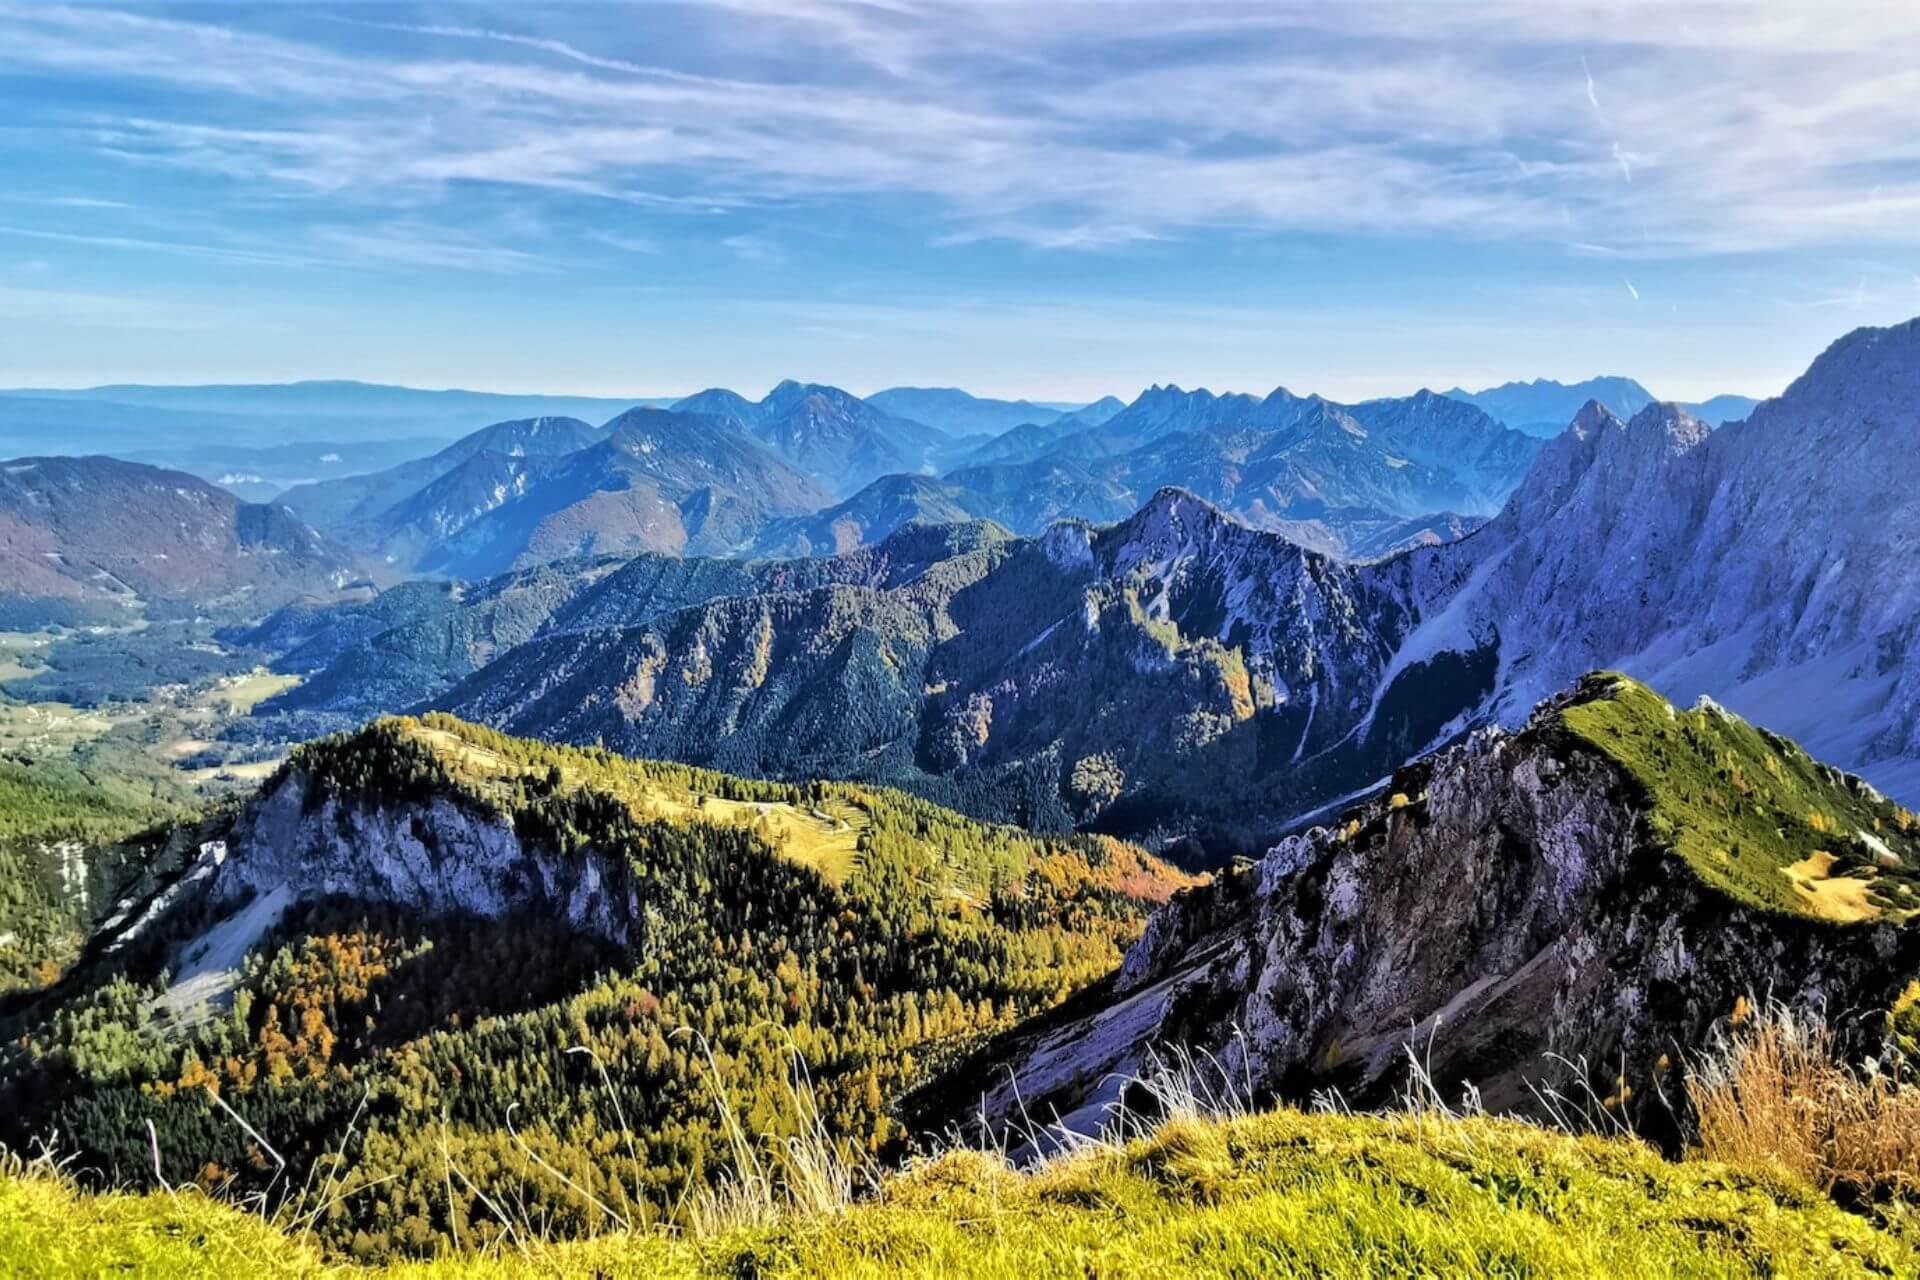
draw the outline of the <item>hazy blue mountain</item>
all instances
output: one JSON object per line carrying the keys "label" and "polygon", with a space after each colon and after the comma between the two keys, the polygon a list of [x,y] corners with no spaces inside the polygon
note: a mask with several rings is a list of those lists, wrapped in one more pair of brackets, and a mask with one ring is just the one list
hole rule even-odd
{"label": "hazy blue mountain", "polygon": [[787,380],[756,402],[724,388],[709,389],[675,402],[676,413],[709,415],[738,429],[773,449],[779,456],[820,482],[836,495],[847,496],[881,475],[929,471],[949,463],[965,447],[937,428],[894,415],[837,387]]}
{"label": "hazy blue mountain", "polygon": [[974,444],[963,456],[964,465],[990,465],[1038,457],[1081,433],[1089,433],[1081,445],[1091,447],[1100,438],[1092,432],[1126,409],[1127,404],[1112,395],[1074,411],[1060,414],[1049,421],[1031,421],[1016,425],[986,440]]}
{"label": "hazy blue mountain", "polygon": [[1084,428],[1100,426],[1127,408],[1126,402],[1111,394],[1075,410],[1063,413],[1052,425],[1064,428]]}
{"label": "hazy blue mountain", "polygon": [[762,413],[760,404],[726,388],[711,388],[679,400],[668,406],[675,412],[704,414],[728,421],[744,430],[752,430],[761,421]]}
{"label": "hazy blue mountain", "polygon": [[1074,427],[1063,433],[1054,426],[1029,423],[1013,427],[977,445],[968,451],[962,460],[965,465],[992,465],[1027,460],[1041,456],[1057,445],[1065,435],[1074,434]]}
{"label": "hazy blue mountain", "polygon": [[564,454],[587,447],[601,437],[598,430],[576,418],[546,417],[498,422],[474,432],[428,456],[412,458],[381,471],[299,486],[282,494],[282,500],[319,528],[334,532],[366,551],[379,551],[384,536],[377,527],[386,514],[479,454],[496,454],[508,458]]}
{"label": "hazy blue mountain", "polygon": [[327,380],[286,383],[180,386],[121,384],[69,390],[43,389],[0,391],[0,395],[15,395],[83,402],[98,402],[195,412],[272,416],[285,415],[363,420],[434,422],[454,430],[468,430],[486,423],[518,418],[571,416],[599,422],[635,405],[664,404],[667,398],[506,394],[455,389],[433,390],[350,381]]}
{"label": "hazy blue mountain", "polygon": [[1729,422],[1742,421],[1749,417],[1761,402],[1754,398],[1738,395],[1719,395],[1705,401],[1692,403],[1682,402],[1679,407],[1710,426],[1718,426]]}
{"label": "hazy blue mountain", "polygon": [[982,516],[992,504],[990,500],[954,482],[930,476],[901,474],[881,477],[838,504],[806,516],[770,522],[753,547],[755,556],[794,557],[833,555],[880,541],[910,523],[937,524],[962,522]]}
{"label": "hazy blue mountain", "polygon": [[737,427],[716,417],[640,407],[613,419],[590,447],[552,458],[529,458],[499,469],[492,483],[464,489],[473,501],[471,515],[418,558],[419,569],[460,577],[480,577],[572,556],[645,551],[693,554],[732,554],[746,549],[770,520],[813,513],[831,502],[822,486]]}
{"label": "hazy blue mountain", "polygon": [[1097,427],[1059,433],[1059,424],[1019,427],[972,451],[966,466],[945,476],[969,492],[968,509],[1031,535],[1058,518],[1118,519],[1165,485],[1180,486],[1251,524],[1337,557],[1370,558],[1472,527],[1496,511],[1527,472],[1540,441],[1503,426],[1470,404],[1429,392],[1349,406],[1277,389],[1265,397],[1156,386]]}
{"label": "hazy blue mountain", "polygon": [[1051,423],[1064,416],[1059,411],[1024,399],[1015,401],[978,397],[958,388],[896,387],[866,397],[867,402],[890,414],[929,425],[953,435],[995,434],[1017,425]]}
{"label": "hazy blue mountain", "polygon": [[1445,394],[1479,407],[1497,421],[1533,436],[1550,437],[1560,434],[1587,401],[1598,402],[1620,417],[1630,417],[1656,400],[1652,393],[1631,377],[1601,376],[1570,384],[1542,378],[1527,382],[1511,382],[1473,393],[1457,387]]}
{"label": "hazy blue mountain", "polygon": [[[1567,385],[1548,379],[1509,383],[1472,393],[1456,387],[1445,395],[1478,406],[1495,419],[1527,434],[1543,438],[1559,435],[1588,401],[1597,402],[1620,418],[1631,418],[1657,398],[1634,378],[1605,376]],[[1710,426],[1746,419],[1760,402],[1754,398],[1732,394],[1716,396],[1701,402],[1679,402],[1679,407]]]}

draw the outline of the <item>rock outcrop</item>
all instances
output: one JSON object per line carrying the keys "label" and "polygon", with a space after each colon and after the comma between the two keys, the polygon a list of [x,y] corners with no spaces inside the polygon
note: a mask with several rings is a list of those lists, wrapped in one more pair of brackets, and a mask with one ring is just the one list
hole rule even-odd
{"label": "rock outcrop", "polygon": [[[1234,1086],[1302,1101],[1325,1088],[1360,1106],[1393,1100],[1407,1084],[1414,1061],[1449,1100],[1471,1087],[1491,1109],[1525,1111],[1538,1104],[1535,1087],[1556,1087],[1657,1131],[1674,1120],[1658,1099],[1678,1096],[1675,1069],[1744,998],[1820,1011],[1855,1036],[1871,1037],[1898,991],[1920,967],[1920,933],[1898,912],[1851,926],[1741,904],[1676,855],[1641,786],[1611,757],[1569,730],[1560,713],[1580,700],[1607,696],[1608,678],[1597,678],[1542,706],[1521,732],[1481,729],[1461,745],[1398,772],[1388,793],[1337,822],[1282,841],[1261,860],[1175,898],[1150,924],[1107,989],[1066,1014],[1023,1031],[961,1077],[953,1091],[996,1123],[1060,1116],[1071,1127],[1090,1130],[1157,1050],[1205,1051]],[[1840,792],[1883,804],[1857,781],[1830,774]]]}

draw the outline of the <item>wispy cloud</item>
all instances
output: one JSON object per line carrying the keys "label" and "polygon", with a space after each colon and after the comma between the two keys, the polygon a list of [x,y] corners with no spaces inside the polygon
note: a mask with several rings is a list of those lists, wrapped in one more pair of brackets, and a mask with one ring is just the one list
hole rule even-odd
{"label": "wispy cloud", "polygon": [[[238,10],[194,10],[200,17],[0,0],[0,68],[165,88],[155,107],[85,121],[87,144],[112,160],[210,173],[298,197],[340,200],[415,217],[476,187],[620,202],[682,214],[898,197],[926,221],[928,241],[1014,240],[1047,250],[1109,249],[1220,229],[1620,243],[1634,227],[1643,253],[1691,255],[1860,240],[1920,246],[1920,71],[1903,52],[1920,40],[1920,10],[1636,1],[1576,7],[1496,0],[1478,6],[1154,3],[973,4],[952,0],[692,0],[670,27],[650,10],[464,10],[461,23],[382,21],[359,12],[251,31]],[[423,267],[526,269],[518,258],[395,249]]]}
{"label": "wispy cloud", "polygon": [[628,253],[641,254],[657,254],[663,251],[662,245],[656,240],[645,237],[603,230],[594,230],[589,233],[589,238]]}
{"label": "wispy cloud", "polygon": [[120,210],[131,208],[129,204],[121,201],[92,197],[68,196],[54,196],[37,198],[28,197],[28,202],[41,204],[48,207],[74,209]]}
{"label": "wispy cloud", "polygon": [[261,265],[309,267],[335,265],[323,259],[269,250],[259,250],[220,244],[160,240],[143,237],[54,231],[45,229],[0,225],[0,237],[12,237],[53,243],[224,260]]}
{"label": "wispy cloud", "polygon": [[724,238],[722,244],[742,261],[761,266],[776,267],[786,264],[786,253],[778,244],[763,234],[755,233],[744,233]]}
{"label": "wispy cloud", "polygon": [[390,263],[399,267],[445,269],[514,275],[553,270],[553,264],[543,255],[491,243],[472,236],[405,223],[369,227],[337,226],[316,228],[309,237],[315,245],[349,261]]}

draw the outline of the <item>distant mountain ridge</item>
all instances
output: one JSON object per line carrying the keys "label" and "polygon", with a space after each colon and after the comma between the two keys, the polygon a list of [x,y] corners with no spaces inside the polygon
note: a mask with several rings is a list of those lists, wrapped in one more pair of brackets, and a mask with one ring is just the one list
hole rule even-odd
{"label": "distant mountain ridge", "polygon": [[195,476],[105,457],[28,457],[0,463],[0,611],[13,626],[40,626],[50,622],[133,621],[142,609],[226,612],[265,610],[300,596],[331,597],[356,576],[351,556],[282,505],[246,503]]}
{"label": "distant mountain ridge", "polygon": [[839,388],[790,380],[780,383],[758,402],[723,388],[711,388],[674,403],[675,412],[707,415],[733,426],[764,445],[841,497],[884,474],[932,471],[952,453],[952,438],[940,429],[890,413]]}
{"label": "distant mountain ridge", "polygon": [[458,389],[435,390],[346,380],[312,380],[287,383],[179,385],[119,384],[76,389],[0,389],[0,395],[83,402],[100,402],[188,412],[257,415],[293,414],[354,420],[394,420],[437,421],[448,427],[521,418],[570,416],[598,420],[638,405],[662,405],[666,397],[601,397],[481,392]]}
{"label": "distant mountain ridge", "polygon": [[646,551],[725,554],[744,548],[767,520],[815,511],[830,499],[821,485],[721,419],[660,409],[638,408],[614,418],[587,448],[546,458],[494,463],[493,487],[477,494],[471,513],[420,558],[421,570],[475,578],[574,555]]}
{"label": "distant mountain ridge", "polygon": [[1062,411],[1023,399],[1012,401],[975,396],[959,388],[894,387],[864,397],[867,402],[889,414],[926,424],[951,435],[995,434],[1025,423],[1048,424],[1066,416]]}
{"label": "distant mountain ridge", "polygon": [[576,418],[542,417],[495,423],[467,435],[429,456],[409,461],[381,471],[296,487],[281,495],[281,501],[303,513],[311,521],[323,527],[365,526],[478,454],[490,452],[512,457],[565,453],[586,447],[599,437],[595,428]]}
{"label": "distant mountain ridge", "polygon": [[[568,554],[593,545],[781,554],[875,540],[910,520],[985,518],[1034,534],[1058,518],[1120,519],[1166,483],[1188,488],[1255,524],[1348,558],[1369,558],[1468,528],[1495,509],[1525,465],[1526,439],[1501,440],[1497,427],[1461,408],[1449,422],[1428,395],[1351,407],[1279,390],[1263,399],[1154,385],[1128,406],[1111,397],[1071,412],[1031,402],[987,400],[953,388],[895,388],[876,404],[835,387],[788,380],[757,401],[718,387],[675,401],[677,412],[709,416],[812,480],[827,499],[808,512],[788,503],[747,509],[716,524],[700,512],[669,514],[657,503],[646,516],[605,497],[581,513],[583,536],[557,539]],[[547,414],[492,423],[425,457],[278,490],[268,476],[196,444],[148,452],[165,460],[178,454],[238,492],[278,497],[345,544],[396,572],[496,572],[539,552],[515,547],[507,558],[442,546],[501,506],[523,511],[558,469],[550,461],[591,445],[595,430],[583,418]],[[136,407],[90,398],[128,390],[110,386],[40,402],[60,414],[107,412],[138,436],[150,415],[176,419],[190,436],[204,426],[194,414],[216,414],[219,439],[242,439],[266,426],[245,414],[283,405],[333,412],[403,408],[464,412],[475,396],[348,383],[132,389],[177,407]],[[888,403],[940,418],[955,430],[1000,417],[1036,417],[992,438],[950,432],[886,410]],[[734,448],[688,424],[685,443],[668,431],[656,443],[671,454],[707,449],[709,467]],[[838,497],[842,505],[804,534],[791,524],[769,533],[765,524],[823,513]],[[577,499],[627,483],[576,478]],[[930,485],[904,486],[897,476],[943,477],[939,502]],[[540,423],[566,423],[543,439],[514,440]],[[700,486],[684,473],[674,485],[676,504]],[[334,465],[351,446],[319,454],[319,465]],[[627,531],[598,537],[590,527],[609,521]],[[538,398],[478,397],[487,406]]]}
{"label": "distant mountain ridge", "polygon": [[[1094,427],[1080,427],[1070,415],[1050,425],[1022,425],[970,451],[964,465],[946,473],[946,503],[1027,534],[1038,533],[1054,520],[1074,516],[1101,522],[1122,518],[1163,485],[1185,488],[1257,527],[1274,530],[1330,554],[1365,560],[1491,516],[1524,474],[1539,443],[1502,426],[1473,406],[1429,392],[1347,406],[1279,388],[1264,398],[1157,385]],[[850,505],[876,508],[884,504],[857,495]]]}
{"label": "distant mountain ridge", "polygon": [[358,551],[397,569],[475,578],[574,555],[641,550],[725,554],[745,549],[766,521],[813,512],[831,501],[827,491],[721,417],[637,407],[615,418],[603,430],[572,418],[539,418],[493,424],[429,456],[381,472],[291,489],[281,499]]}
{"label": "distant mountain ridge", "polygon": [[[1527,382],[1511,382],[1472,393],[1456,386],[1445,395],[1477,406],[1497,420],[1527,434],[1545,438],[1558,435],[1587,401],[1598,402],[1617,416],[1628,419],[1658,399],[1636,380],[1621,376],[1602,376],[1571,384],[1540,378]],[[1700,403],[1683,403],[1681,407],[1711,425],[1744,419],[1760,401],[1739,395],[1721,395]]]}

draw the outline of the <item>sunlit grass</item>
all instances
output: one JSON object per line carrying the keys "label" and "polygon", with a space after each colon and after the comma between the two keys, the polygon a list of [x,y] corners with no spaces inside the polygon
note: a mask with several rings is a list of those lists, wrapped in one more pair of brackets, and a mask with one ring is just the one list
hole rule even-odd
{"label": "sunlit grass", "polygon": [[[792,1212],[702,1238],[656,1232],[617,1233],[570,1245],[529,1242],[490,1255],[396,1265],[377,1273],[392,1276],[980,1276],[984,1277],[1397,1275],[1692,1276],[1915,1275],[1920,1259],[1908,1241],[1836,1208],[1810,1186],[1788,1175],[1709,1162],[1670,1163],[1631,1139],[1574,1138],[1517,1122],[1435,1115],[1343,1116],[1281,1111],[1224,1120],[1178,1119],[1123,1147],[1096,1147],[1024,1173],[991,1152],[953,1151],[884,1181],[875,1197],[828,1216]],[[57,1278],[110,1274],[299,1276],[329,1273],[316,1251],[196,1192],[87,1196],[45,1167],[0,1179],[0,1265]]]}
{"label": "sunlit grass", "polygon": [[1649,796],[1652,826],[1705,882],[1749,905],[1842,923],[1866,919],[1908,919],[1920,905],[1920,822],[1858,779],[1815,761],[1806,751],[1710,704],[1680,711],[1644,685],[1614,673],[1598,673],[1583,680],[1577,700],[1559,714],[1564,728],[1620,765]]}

